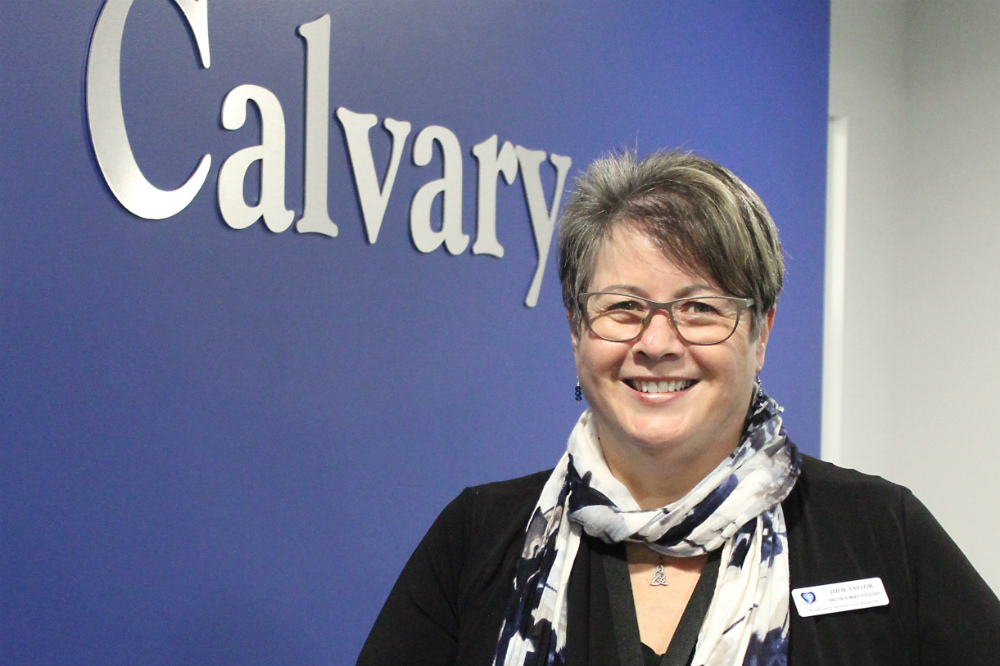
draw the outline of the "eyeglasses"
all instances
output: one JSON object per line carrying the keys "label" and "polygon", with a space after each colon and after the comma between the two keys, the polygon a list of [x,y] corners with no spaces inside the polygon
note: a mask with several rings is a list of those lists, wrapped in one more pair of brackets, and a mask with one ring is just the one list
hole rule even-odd
{"label": "eyeglasses", "polygon": [[627,342],[639,338],[645,331],[657,310],[665,311],[672,327],[679,337],[688,343],[696,345],[713,345],[723,342],[733,335],[739,324],[742,312],[754,305],[753,299],[725,296],[710,296],[677,299],[665,302],[658,302],[628,294],[609,292],[588,292],[578,296],[588,328],[597,336],[605,340],[615,342]]}

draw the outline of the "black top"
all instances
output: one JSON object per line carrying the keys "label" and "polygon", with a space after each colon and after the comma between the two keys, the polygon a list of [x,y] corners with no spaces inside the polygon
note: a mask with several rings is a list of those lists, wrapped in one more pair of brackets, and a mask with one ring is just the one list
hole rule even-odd
{"label": "black top", "polygon": [[[842,469],[804,455],[802,475],[783,506],[789,537],[790,588],[881,577],[890,601],[888,606],[801,618],[790,601],[790,666],[1000,664],[1000,602],[924,506],[907,489],[878,478]],[[413,666],[491,666],[527,523],[549,471],[526,477],[467,489],[443,511],[402,571],[358,659],[360,666],[387,666],[401,661]],[[590,562],[591,548],[581,548],[572,573],[568,600],[567,665],[622,666],[615,641],[610,603],[590,582],[578,585],[578,576],[585,566],[591,577],[603,575]]]}
{"label": "black top", "polygon": [[[719,569],[721,550],[713,551],[708,560],[666,653],[662,657],[641,642],[632,594],[625,549],[622,544],[606,544],[595,538],[583,535],[571,575],[568,593],[569,608],[588,608],[587,626],[580,625],[585,616],[570,611],[568,618],[566,664],[606,664],[615,663],[627,666],[686,666],[692,659],[697,636],[713,595]],[[591,636],[601,641],[590,641]]]}
{"label": "black top", "polygon": [[[663,655],[659,655],[646,644],[641,643],[626,551],[623,544],[608,546],[593,538],[585,537],[581,546],[591,548],[603,564],[606,594],[611,606],[615,639],[621,666],[686,666],[692,662],[699,632],[714,594],[721,558],[721,549],[717,549],[709,554],[705,564],[667,649]],[[595,597],[600,595],[601,591],[597,589]]]}

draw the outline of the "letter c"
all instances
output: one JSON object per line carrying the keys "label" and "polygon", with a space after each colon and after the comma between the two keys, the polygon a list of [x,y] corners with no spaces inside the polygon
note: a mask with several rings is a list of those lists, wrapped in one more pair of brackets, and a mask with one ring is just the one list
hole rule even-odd
{"label": "letter c", "polygon": [[[93,148],[100,168],[112,192],[122,205],[137,216],[147,219],[162,219],[170,217],[184,209],[198,193],[205,181],[211,164],[211,155],[203,155],[194,173],[181,187],[175,190],[162,190],[154,186],[144,177],[134,157],[125,128],[120,87],[120,68],[121,46],[127,17],[134,0],[107,0],[94,29],[88,57],[86,88],[87,115]],[[207,69],[210,65],[207,7],[208,0],[172,0],[181,10],[195,38],[202,64]]]}

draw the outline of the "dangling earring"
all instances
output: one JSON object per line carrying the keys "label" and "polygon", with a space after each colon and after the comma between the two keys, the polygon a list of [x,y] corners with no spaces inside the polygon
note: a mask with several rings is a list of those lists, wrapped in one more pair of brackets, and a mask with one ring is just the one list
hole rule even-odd
{"label": "dangling earring", "polygon": [[763,392],[762,387],[760,376],[760,371],[758,370],[756,374],[755,381],[756,396],[758,399],[762,399],[765,397]]}
{"label": "dangling earring", "polygon": [[575,390],[575,402],[581,402],[583,398],[582,389],[579,382],[579,379],[577,379]]}

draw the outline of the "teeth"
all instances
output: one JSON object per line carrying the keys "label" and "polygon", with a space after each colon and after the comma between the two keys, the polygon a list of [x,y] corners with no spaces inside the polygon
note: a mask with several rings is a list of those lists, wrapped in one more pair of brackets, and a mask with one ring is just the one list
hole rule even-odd
{"label": "teeth", "polygon": [[691,386],[694,382],[691,380],[683,380],[663,381],[659,382],[653,381],[640,381],[633,382],[641,392],[648,393],[670,393],[682,390]]}

